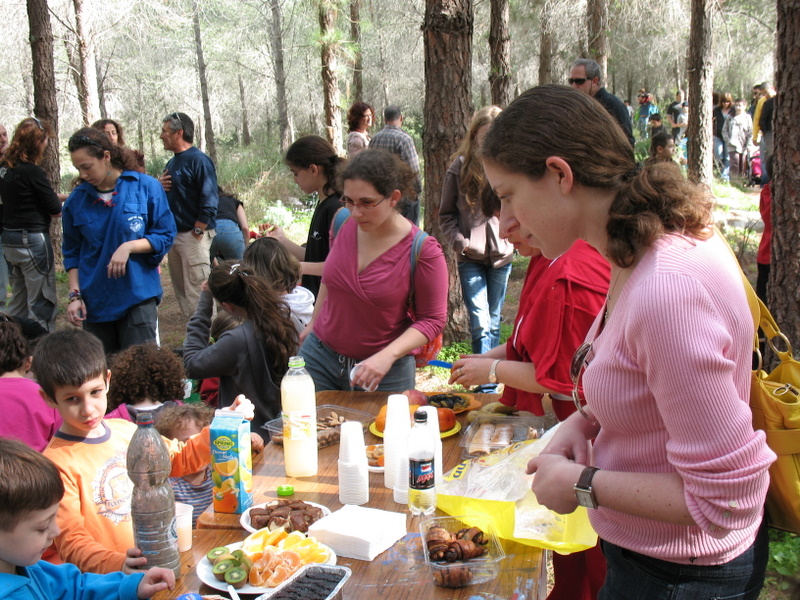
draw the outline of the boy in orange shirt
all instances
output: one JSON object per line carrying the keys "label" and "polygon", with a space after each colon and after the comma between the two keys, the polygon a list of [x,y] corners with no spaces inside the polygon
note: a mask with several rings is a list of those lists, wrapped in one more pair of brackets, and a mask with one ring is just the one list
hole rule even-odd
{"label": "boy in orange shirt", "polygon": [[[79,329],[59,330],[43,338],[37,346],[33,361],[33,370],[42,389],[42,397],[57,408],[64,422],[43,453],[57,465],[64,483],[65,492],[56,520],[61,532],[55,539],[55,547],[62,560],[75,564],[84,572],[107,573],[121,570],[129,574],[141,568],[148,562],[134,545],[130,506],[132,486],[126,467],[127,450],[137,425],[121,419],[104,420],[107,407],[106,395],[111,374],[107,369],[106,358],[102,344],[96,337]],[[202,470],[210,461],[209,428],[183,443],[165,439],[172,461],[171,476],[178,477]],[[239,410],[252,420],[253,405],[241,395],[228,410]]]}

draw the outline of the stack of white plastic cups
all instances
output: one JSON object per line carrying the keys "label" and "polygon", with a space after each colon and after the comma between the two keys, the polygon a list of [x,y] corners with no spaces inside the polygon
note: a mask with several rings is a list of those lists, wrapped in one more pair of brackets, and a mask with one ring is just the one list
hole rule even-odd
{"label": "stack of white plastic cups", "polygon": [[369,501],[369,473],[362,424],[357,421],[347,421],[341,424],[341,434],[338,465],[339,493],[339,500],[342,504],[363,505]]}
{"label": "stack of white plastic cups", "polygon": [[443,449],[440,432],[437,408],[432,406],[424,406],[419,409],[427,412],[427,417],[428,429],[431,433],[433,439],[434,455],[434,461],[435,485],[437,489],[437,494],[443,481],[443,461],[442,457]]}
{"label": "stack of white plastic cups", "polygon": [[386,424],[384,431],[384,457],[385,462],[384,477],[385,488],[394,489],[394,501],[403,504],[407,503],[408,487],[408,455],[407,440],[410,429],[410,422],[408,398],[401,394],[394,394],[389,396],[388,400]]}

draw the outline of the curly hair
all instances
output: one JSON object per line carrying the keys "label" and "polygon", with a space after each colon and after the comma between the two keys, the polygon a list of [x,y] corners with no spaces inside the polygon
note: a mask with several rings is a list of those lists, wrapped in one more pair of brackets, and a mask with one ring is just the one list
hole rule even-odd
{"label": "curly hair", "polygon": [[554,156],[560,157],[570,165],[576,184],[614,192],[607,225],[609,259],[621,267],[629,267],[640,251],[665,233],[678,232],[700,239],[710,237],[711,203],[708,189],[686,182],[677,166],[664,163],[637,168],[631,147],[620,127],[598,101],[579,91],[561,85],[547,85],[530,89],[517,98],[495,120],[482,145],[482,158],[510,171],[538,180],[545,174],[547,158]]}
{"label": "curly hair", "polygon": [[298,346],[298,333],[290,317],[290,311],[280,294],[273,289],[264,278],[256,274],[253,269],[235,261],[224,261],[213,269],[208,280],[208,286],[214,298],[220,302],[227,302],[245,310],[248,318],[253,324],[257,336],[264,346],[269,368],[274,380],[279,381],[286,372],[289,358],[295,354]]}
{"label": "curly hair", "polygon": [[384,197],[388,197],[395,190],[399,190],[404,197],[415,197],[415,174],[408,165],[397,156],[382,150],[368,149],[361,152],[346,165],[340,176],[341,182],[358,179],[370,184]]}
{"label": "curly hair", "polygon": [[372,112],[374,117],[375,113],[374,108],[370,105],[364,102],[357,102],[352,105],[348,111],[347,116],[348,127],[350,132],[357,130],[363,117],[368,110]]}
{"label": "curly hair", "polygon": [[158,412],[156,416],[155,427],[162,436],[175,440],[175,432],[188,422],[192,422],[200,429],[210,425],[213,419],[215,411],[212,407],[201,403],[193,403],[191,404],[186,404],[166,406]]}
{"label": "curly hair", "polygon": [[41,143],[53,137],[53,130],[50,124],[45,120],[41,120],[31,116],[22,120],[17,126],[10,144],[7,148],[2,165],[12,169],[22,162],[39,164],[43,158],[44,150]]}
{"label": "curly hair", "polygon": [[91,124],[91,128],[101,131],[105,133],[105,127],[109,125],[113,126],[117,133],[117,144],[120,146],[125,146],[124,133],[123,126],[117,121],[110,119],[100,119]]}
{"label": "curly hair", "polygon": [[103,131],[94,128],[86,127],[78,130],[71,136],[68,142],[68,149],[70,153],[82,148],[91,156],[98,159],[103,159],[105,152],[109,152],[111,165],[123,171],[134,171],[138,169],[138,163],[137,158],[133,151],[120,145],[114,145]]}
{"label": "curly hair", "polygon": [[262,237],[253,241],[244,251],[243,260],[246,265],[252,267],[257,274],[265,278],[268,283],[280,294],[291,293],[302,275],[300,263],[296,257],[290,252],[276,238]]}
{"label": "curly hair", "polygon": [[338,183],[338,172],[345,161],[337,155],[332,145],[322,137],[315,135],[308,135],[298,139],[288,148],[285,158],[286,165],[300,169],[308,169],[312,164],[321,168],[326,178],[324,192],[329,195],[341,193],[341,188]]}
{"label": "curly hair", "polygon": [[0,374],[12,372],[21,368],[30,354],[28,343],[19,325],[11,321],[0,322]]}
{"label": "curly hair", "polygon": [[484,190],[488,186],[478,154],[478,133],[484,127],[491,124],[502,110],[499,106],[487,106],[476,112],[471,121],[467,132],[453,158],[454,159],[459,155],[463,157],[463,162],[459,175],[459,186],[471,210],[479,204]]}
{"label": "curly hair", "polygon": [[112,357],[110,367],[112,375],[108,393],[108,409],[112,410],[122,404],[134,405],[146,399],[158,402],[181,399],[184,395],[184,384],[185,374],[182,360],[171,351],[152,344],[143,344],[130,347]]}

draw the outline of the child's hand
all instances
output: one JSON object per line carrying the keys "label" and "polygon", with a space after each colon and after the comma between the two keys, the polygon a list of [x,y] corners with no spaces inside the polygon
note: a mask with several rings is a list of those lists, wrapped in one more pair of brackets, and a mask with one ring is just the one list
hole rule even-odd
{"label": "child's hand", "polygon": [[251,454],[255,455],[259,453],[264,449],[265,445],[264,441],[262,437],[256,433],[251,432]]}
{"label": "child's hand", "polygon": [[137,597],[142,600],[148,599],[159,592],[168,589],[173,589],[175,584],[175,576],[174,572],[168,569],[157,567],[153,567],[146,572],[137,589]]}
{"label": "child's hand", "polygon": [[238,411],[242,412],[245,419],[251,421],[254,417],[254,406],[252,402],[240,393],[236,398],[231,406],[222,410]]}
{"label": "child's hand", "polygon": [[126,552],[126,556],[122,570],[124,573],[129,574],[140,572],[142,567],[146,566],[147,560],[142,554],[141,550],[137,548],[129,548]]}

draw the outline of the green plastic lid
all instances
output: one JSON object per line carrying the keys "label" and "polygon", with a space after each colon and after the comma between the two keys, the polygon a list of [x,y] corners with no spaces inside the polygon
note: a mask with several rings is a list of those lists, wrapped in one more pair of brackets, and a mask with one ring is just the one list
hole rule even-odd
{"label": "green plastic lid", "polygon": [[281,485],[277,487],[277,492],[278,496],[292,496],[294,493],[294,489],[293,485]]}
{"label": "green plastic lid", "polygon": [[291,368],[301,368],[305,366],[305,362],[303,356],[291,356],[288,362],[288,366]]}

